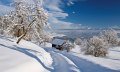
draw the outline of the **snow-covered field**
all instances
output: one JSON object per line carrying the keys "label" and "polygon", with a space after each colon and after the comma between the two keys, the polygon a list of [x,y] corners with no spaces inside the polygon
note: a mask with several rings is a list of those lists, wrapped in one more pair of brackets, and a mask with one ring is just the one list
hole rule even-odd
{"label": "snow-covered field", "polygon": [[[72,52],[72,54],[80,58],[85,60],[94,64],[96,64],[96,67],[93,67],[97,69],[97,65],[99,67],[99,66],[104,67],[103,69],[100,69],[102,70],[98,72],[107,72],[105,71],[104,71],[105,67],[107,69],[115,70],[120,71],[120,47],[113,47],[115,48],[110,48],[109,53],[107,56],[108,57],[96,57],[89,55],[84,55],[80,53],[78,53]],[[108,72],[110,71],[106,71]],[[112,72],[114,72],[113,70]],[[86,63],[87,65],[87,62]],[[88,64],[89,64],[89,63],[88,62]],[[100,68],[98,68],[98,69],[99,69]]]}
{"label": "snow-covered field", "polygon": [[53,48],[51,48],[51,44],[50,43],[46,45],[48,47],[40,47],[30,42],[23,40],[22,40],[19,45],[14,42],[17,40],[4,37],[0,37],[0,72],[120,72],[120,47],[110,48],[109,53],[110,54],[106,56],[108,57],[101,58],[103,57],[94,57],[89,55],[85,55],[81,54],[79,45],[78,47],[77,45],[71,52],[67,53],[66,51],[62,51],[62,52]]}
{"label": "snow-covered field", "polygon": [[[57,67],[59,67],[59,69],[56,69],[60,71],[53,71],[56,72],[120,72],[120,56],[119,56],[120,54],[119,49],[120,51],[120,47],[113,48],[109,50],[109,55],[106,57],[101,58],[103,57],[96,57],[88,55],[83,55],[80,51],[80,50],[79,46],[76,46],[75,49],[74,48],[71,52],[67,53],[66,51],[61,51],[63,52],[53,49],[49,48],[45,48],[47,52],[48,51],[50,53],[51,53],[53,60],[53,62],[54,60],[56,64],[57,62]],[[61,62],[60,60],[62,59],[62,61],[64,57],[68,59],[65,59],[66,61],[69,60],[71,63],[72,61],[73,66],[74,66],[73,68],[74,70],[71,69],[71,71],[64,71],[66,70],[68,66],[66,68],[66,64],[65,62],[62,66],[62,70],[60,66],[62,65],[60,64],[64,61]],[[62,55],[62,57],[61,57],[58,55]],[[57,57],[55,56],[57,55]],[[58,57],[60,58],[56,58]],[[68,70],[70,70],[69,68]]]}
{"label": "snow-covered field", "polygon": [[52,59],[49,53],[47,52],[42,48],[32,43],[25,41],[24,40],[19,43],[21,44],[17,44],[13,41],[15,40],[9,39],[3,37],[1,38],[0,39],[0,72],[47,72],[51,69]]}

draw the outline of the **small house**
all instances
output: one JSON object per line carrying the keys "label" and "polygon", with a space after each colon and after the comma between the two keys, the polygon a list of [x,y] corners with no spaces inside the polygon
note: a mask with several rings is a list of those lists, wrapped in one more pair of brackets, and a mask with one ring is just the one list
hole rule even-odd
{"label": "small house", "polygon": [[63,50],[64,49],[63,44],[67,42],[65,41],[67,40],[61,39],[54,38],[52,41],[52,47],[57,48],[55,49]]}

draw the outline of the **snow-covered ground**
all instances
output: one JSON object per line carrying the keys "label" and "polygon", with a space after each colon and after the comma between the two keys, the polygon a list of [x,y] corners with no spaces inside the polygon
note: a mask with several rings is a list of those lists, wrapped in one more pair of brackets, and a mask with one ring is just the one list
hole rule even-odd
{"label": "snow-covered ground", "polygon": [[17,41],[14,39],[12,39],[4,37],[0,37],[0,72],[120,72],[120,47],[118,47],[110,48],[109,53],[110,54],[106,57],[94,57],[89,55],[85,55],[81,54],[79,45],[78,47],[77,45],[71,52],[62,51],[62,52],[51,47],[53,45],[47,43],[46,46],[47,47],[40,47],[30,42],[23,40],[18,44],[14,43]]}
{"label": "snow-covered ground", "polygon": [[[65,69],[63,70],[68,69],[65,67],[67,66],[63,64],[64,68],[62,69],[60,69],[60,72],[80,72],[78,71],[83,72],[120,72],[120,47],[118,47],[110,48],[109,53],[107,56],[108,57],[96,57],[89,55],[84,55],[81,53],[80,52],[80,47],[78,46],[76,46],[75,49],[74,48],[71,52],[67,53],[66,51],[61,51],[63,52],[53,49],[49,48],[45,48],[46,50],[47,51],[51,53],[51,52],[55,54],[52,54],[53,60],[53,61],[56,60],[55,56],[53,55],[55,55],[59,56],[56,54],[62,55],[72,62],[75,66],[74,70],[77,70],[75,71],[71,71],[73,70],[69,71],[61,71],[61,70]],[[59,61],[59,60],[58,58],[56,63],[58,63],[60,62]],[[59,66],[59,64],[58,64],[58,68]],[[55,71],[58,72],[59,72],[59,71]],[[62,60],[62,57],[61,58]],[[61,61],[60,63],[61,64]]]}
{"label": "snow-covered ground", "polygon": [[14,40],[8,38],[2,37],[0,39],[0,72],[49,72],[52,68],[51,64],[52,66],[52,59],[49,53],[47,52],[42,48],[30,42],[28,42],[23,40],[19,43],[21,44],[16,44],[14,41]]}
{"label": "snow-covered ground", "polygon": [[[86,66],[90,63],[87,64],[87,62],[91,62],[91,64],[94,63],[92,64],[96,64],[96,67],[92,67],[95,65],[92,66],[92,65],[89,67],[88,66],[89,70],[88,68],[89,71],[90,67],[96,68],[97,70],[97,64],[98,66],[105,67],[98,72],[107,72],[103,69],[107,68],[106,69],[116,70],[115,71],[111,71],[112,72],[119,71],[120,72],[120,47],[116,47],[110,48],[108,53],[110,53],[106,56],[108,57],[96,57],[89,55],[84,55],[80,53],[80,48],[78,45],[76,48],[75,46],[75,50],[74,48],[71,53],[68,54],[71,54],[73,54],[71,55],[69,55],[70,58],[73,58],[73,56],[71,56],[73,55],[79,57],[80,58],[84,60],[86,60],[86,64],[85,62]],[[110,71],[106,71],[109,72],[110,72]],[[76,53],[75,51],[76,49]],[[89,72],[91,72],[90,70]]]}

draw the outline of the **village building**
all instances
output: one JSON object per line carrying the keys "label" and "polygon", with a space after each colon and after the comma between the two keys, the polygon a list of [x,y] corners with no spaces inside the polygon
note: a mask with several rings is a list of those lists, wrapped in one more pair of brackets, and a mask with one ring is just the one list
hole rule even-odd
{"label": "village building", "polygon": [[54,38],[52,41],[52,47],[57,49],[62,50],[64,49],[63,45],[68,41],[63,39],[58,38]]}

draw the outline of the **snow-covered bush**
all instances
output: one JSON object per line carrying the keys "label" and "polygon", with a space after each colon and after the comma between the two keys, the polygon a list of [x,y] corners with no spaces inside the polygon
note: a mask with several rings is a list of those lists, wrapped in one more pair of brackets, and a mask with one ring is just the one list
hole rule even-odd
{"label": "snow-covered bush", "polygon": [[93,38],[89,38],[91,39],[87,41],[88,40],[84,41],[83,47],[85,47],[81,50],[85,52],[85,54],[86,54],[92,55],[96,57],[103,56],[107,56],[105,55],[109,52],[107,52],[108,50],[108,46],[106,42],[104,42],[104,40],[99,38],[99,37],[94,36]]}
{"label": "snow-covered bush", "polygon": [[51,42],[53,38],[50,33],[47,33],[47,36],[46,34],[42,34],[44,35],[40,38],[42,38],[41,42],[39,42],[40,45],[44,45],[45,47],[46,44]]}
{"label": "snow-covered bush", "polygon": [[74,44],[69,41],[67,41],[63,44],[63,48],[66,50],[67,50],[68,53],[73,47],[74,49]]}
{"label": "snow-covered bush", "polygon": [[88,40],[84,39],[81,44],[81,52],[85,52],[86,51],[88,47],[87,48],[88,44],[87,46],[88,42]]}
{"label": "snow-covered bush", "polygon": [[118,38],[118,46],[120,46],[120,38]]}
{"label": "snow-covered bush", "polygon": [[4,34],[3,35],[7,32],[7,28],[9,27],[11,23],[10,18],[10,16],[6,15],[4,16],[0,16],[0,34]]}
{"label": "snow-covered bush", "polygon": [[3,27],[3,19],[1,15],[0,17],[0,34],[3,34],[3,30],[4,32]]}
{"label": "snow-covered bush", "polygon": [[74,42],[76,45],[81,45],[82,41],[80,38],[76,38]]}
{"label": "snow-covered bush", "polygon": [[106,30],[101,33],[101,38],[103,39],[107,42],[108,42],[109,45],[118,45],[118,36],[116,31],[112,29],[108,30]]}

